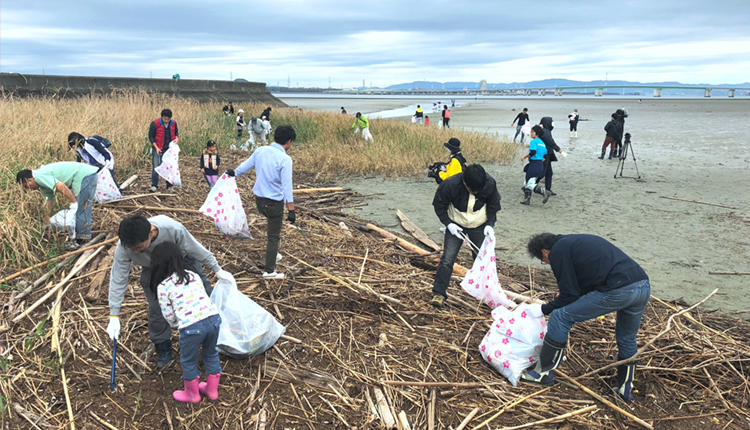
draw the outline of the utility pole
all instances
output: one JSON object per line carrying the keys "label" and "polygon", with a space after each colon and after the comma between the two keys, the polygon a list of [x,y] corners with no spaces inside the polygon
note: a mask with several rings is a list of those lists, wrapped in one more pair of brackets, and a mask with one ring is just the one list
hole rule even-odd
{"label": "utility pole", "polygon": [[233,76],[231,70],[230,72],[230,81],[234,80],[233,79]]}

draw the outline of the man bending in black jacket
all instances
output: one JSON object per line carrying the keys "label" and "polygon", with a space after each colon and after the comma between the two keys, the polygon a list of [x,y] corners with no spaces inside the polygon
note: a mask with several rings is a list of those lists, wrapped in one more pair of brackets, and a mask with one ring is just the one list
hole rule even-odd
{"label": "man bending in black jacket", "polygon": [[[456,174],[446,179],[439,185],[433,200],[433,206],[436,214],[440,220],[446,227],[444,242],[444,251],[439,263],[433,287],[433,297],[430,303],[437,307],[442,307],[447,296],[446,291],[448,287],[454,264],[463,241],[463,235],[467,236],[478,250],[481,246],[486,235],[494,235],[493,227],[496,221],[496,215],[500,208],[500,195],[497,189],[496,181],[478,164],[471,164],[461,173]],[[472,249],[472,258],[476,258],[476,251]]]}
{"label": "man bending in black jacket", "polygon": [[[618,349],[618,361],[628,359],[637,353],[636,335],[640,327],[642,315],[650,297],[650,284],[648,276],[638,264],[617,247],[603,238],[588,234],[556,235],[549,233],[541,233],[530,238],[527,247],[529,255],[550,266],[557,280],[559,295],[552,301],[543,305],[535,304],[530,310],[531,316],[538,317],[549,314],[549,321],[541,352],[540,359],[535,367],[524,372],[521,381],[551,386],[554,382],[552,371],[560,365],[569,332],[574,324],[617,311],[615,335]],[[635,362],[619,365],[617,393],[627,402],[633,402],[632,387],[635,368]]]}

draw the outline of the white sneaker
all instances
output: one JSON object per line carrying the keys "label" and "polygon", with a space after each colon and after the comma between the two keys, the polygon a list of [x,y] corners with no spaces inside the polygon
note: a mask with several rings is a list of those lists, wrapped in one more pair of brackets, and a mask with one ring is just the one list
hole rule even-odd
{"label": "white sneaker", "polygon": [[152,192],[157,192],[158,190],[158,188],[153,186],[149,188],[149,191]]}
{"label": "white sneaker", "polygon": [[273,273],[265,273],[264,271],[263,276],[262,274],[263,279],[284,279],[285,277],[286,276],[282,273],[278,273],[274,271]]}
{"label": "white sneaker", "polygon": [[281,261],[283,257],[280,253],[277,253],[276,261],[277,263]]}

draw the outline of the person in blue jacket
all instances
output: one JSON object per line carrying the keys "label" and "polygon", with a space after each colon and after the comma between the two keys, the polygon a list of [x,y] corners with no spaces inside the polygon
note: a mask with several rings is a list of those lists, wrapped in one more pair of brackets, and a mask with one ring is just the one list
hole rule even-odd
{"label": "person in blue jacket", "polygon": [[[530,200],[534,190],[537,188],[537,179],[544,174],[544,161],[547,154],[547,149],[541,137],[544,133],[543,128],[539,125],[535,125],[531,130],[530,136],[532,140],[530,141],[528,153],[521,158],[522,162],[528,158],[530,162],[523,168],[526,173],[524,185],[522,189],[524,193],[524,200],[520,203],[526,205],[530,205]],[[539,191],[544,197],[543,203],[546,203],[550,195],[549,190]]]}

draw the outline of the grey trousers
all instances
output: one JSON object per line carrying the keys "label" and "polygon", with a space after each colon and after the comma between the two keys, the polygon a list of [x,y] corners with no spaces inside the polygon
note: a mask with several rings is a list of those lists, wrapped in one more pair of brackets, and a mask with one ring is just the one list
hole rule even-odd
{"label": "grey trousers", "polygon": [[267,246],[265,262],[265,273],[273,273],[275,270],[280,238],[280,234],[283,222],[284,208],[284,201],[278,201],[256,196],[256,207],[261,214],[267,218]]}
{"label": "grey trousers", "polygon": [[[151,269],[143,266],[141,274],[140,283],[148,300],[148,328],[150,340],[155,344],[159,344],[171,340],[171,328],[168,322],[164,318],[156,295],[152,294],[148,287],[151,277]],[[199,275],[203,283],[206,293],[210,295],[213,289],[200,263],[190,255],[186,255],[183,259],[186,270],[192,271]]]}

